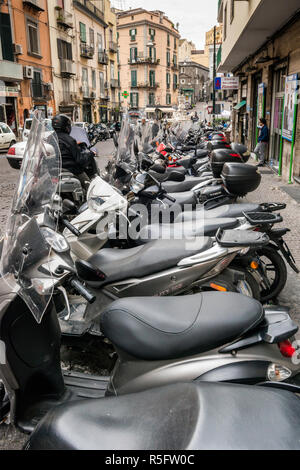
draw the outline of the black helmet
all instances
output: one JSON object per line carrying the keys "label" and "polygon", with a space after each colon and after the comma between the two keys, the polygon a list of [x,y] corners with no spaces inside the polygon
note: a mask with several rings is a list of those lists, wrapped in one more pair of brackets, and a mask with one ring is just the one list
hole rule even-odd
{"label": "black helmet", "polygon": [[72,133],[71,132],[72,125],[71,120],[68,116],[63,114],[58,114],[60,115],[56,115],[52,120],[52,125],[53,129],[57,132],[63,132],[68,134]]}

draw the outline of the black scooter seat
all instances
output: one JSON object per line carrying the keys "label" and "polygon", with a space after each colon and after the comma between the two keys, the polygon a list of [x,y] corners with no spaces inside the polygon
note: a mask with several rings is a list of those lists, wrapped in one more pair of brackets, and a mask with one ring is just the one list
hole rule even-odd
{"label": "black scooter seat", "polygon": [[[175,267],[183,259],[205,251],[212,247],[213,243],[211,238],[200,237],[194,241],[191,248],[184,240],[155,240],[147,244],[128,249],[102,249],[88,259],[88,262],[96,268],[100,269],[106,276],[105,280],[98,283],[97,287],[117,281],[121,281],[127,279],[140,278]],[[81,261],[77,259],[76,264],[78,271],[80,271],[80,265]]]}
{"label": "black scooter seat", "polygon": [[26,450],[139,450],[168,451],[189,450],[299,450],[300,400],[291,393],[268,388],[221,383],[179,383],[127,395],[97,399],[82,400],[53,408],[43,419],[32,435],[26,446]]}
{"label": "black scooter seat", "polygon": [[243,212],[260,212],[260,204],[249,204],[237,204],[227,205],[221,206],[217,208],[209,210],[205,210],[204,208],[194,211],[186,211],[179,214],[175,219],[175,223],[178,223],[192,221],[199,221],[204,219],[231,218],[243,217]]}
{"label": "black scooter seat", "polygon": [[264,311],[262,305],[254,299],[234,293],[225,293],[208,292],[189,296],[178,297],[146,298],[129,298],[117,300],[105,309],[101,317],[101,331],[113,344],[118,349],[136,358],[147,361],[166,360],[191,356],[209,351],[238,339],[248,331],[260,324],[264,318]]}
{"label": "black scooter seat", "polygon": [[163,189],[169,193],[173,193],[189,191],[191,190],[199,184],[210,178],[208,177],[204,177],[186,176],[184,181],[180,182],[172,181],[167,181],[162,184]]}
{"label": "black scooter seat", "polygon": [[225,218],[207,219],[201,218],[198,220],[185,221],[183,224],[179,222],[167,224],[153,224],[145,226],[140,230],[138,241],[141,243],[148,243],[154,240],[171,238],[169,239],[191,238],[205,236],[215,236],[215,235],[219,228],[226,229],[234,229],[239,225],[238,220],[233,218]]}

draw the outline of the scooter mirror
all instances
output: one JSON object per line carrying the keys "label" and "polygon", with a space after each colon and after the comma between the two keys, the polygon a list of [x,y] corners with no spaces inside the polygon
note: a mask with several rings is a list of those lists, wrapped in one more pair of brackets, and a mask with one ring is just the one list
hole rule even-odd
{"label": "scooter mirror", "polygon": [[118,148],[118,139],[116,134],[113,135],[113,140],[115,148]]}

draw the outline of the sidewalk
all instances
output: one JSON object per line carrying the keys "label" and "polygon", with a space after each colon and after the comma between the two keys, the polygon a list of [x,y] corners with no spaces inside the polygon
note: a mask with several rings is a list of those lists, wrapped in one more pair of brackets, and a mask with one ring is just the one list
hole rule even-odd
{"label": "sidewalk", "polygon": [[[246,197],[246,201],[255,203],[272,202],[287,203],[287,208],[281,214],[284,220],[282,226],[289,228],[291,232],[287,234],[284,238],[292,252],[298,266],[300,269],[300,204],[293,198],[300,200],[300,186],[296,183],[293,185],[284,184],[279,177],[274,174],[272,170],[267,167],[264,167],[259,169],[262,176],[262,180],[261,184],[257,190]],[[296,320],[300,328],[300,275],[297,275],[288,265],[288,281],[286,287],[279,298],[279,302],[283,305],[291,307],[291,315]],[[289,196],[286,191],[293,194],[294,198]]]}

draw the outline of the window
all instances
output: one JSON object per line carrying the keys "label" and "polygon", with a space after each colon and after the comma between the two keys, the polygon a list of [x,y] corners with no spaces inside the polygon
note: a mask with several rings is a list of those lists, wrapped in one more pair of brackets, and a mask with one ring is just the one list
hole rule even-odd
{"label": "window", "polygon": [[132,108],[136,108],[138,107],[139,99],[139,94],[137,93],[130,93],[130,104]]}
{"label": "window", "polygon": [[227,3],[224,9],[224,21],[223,19],[224,23],[224,41],[226,40],[227,34]]}
{"label": "window", "polygon": [[94,70],[92,70],[92,87],[95,92],[96,89],[96,71]]}
{"label": "window", "polygon": [[32,85],[32,94],[33,98],[40,98],[43,96],[42,85],[42,72],[39,70],[34,70],[32,82],[31,87]]}
{"label": "window", "polygon": [[109,39],[112,43],[113,39],[113,31],[110,27],[109,32]]}
{"label": "window", "polygon": [[88,70],[86,68],[82,68],[82,85],[87,87],[88,85]]}
{"label": "window", "polygon": [[72,53],[72,44],[60,39],[57,39],[58,58],[61,59],[73,60]]}
{"label": "window", "polygon": [[102,72],[99,73],[100,87],[100,96],[102,96],[103,97],[105,93],[104,82],[104,73]]}
{"label": "window", "polygon": [[174,39],[174,48],[176,51],[177,47],[177,42],[175,37]]}
{"label": "window", "polygon": [[154,41],[155,39],[155,29],[149,28],[149,35],[151,40]]}
{"label": "window", "polygon": [[181,69],[181,73],[185,73],[185,68],[183,66]]}
{"label": "window", "polygon": [[90,28],[89,31],[90,45],[94,50],[94,30]]}
{"label": "window", "polygon": [[175,89],[177,89],[178,85],[178,78],[177,74],[174,74],[173,79],[174,90]]}
{"label": "window", "polygon": [[185,79],[181,79],[181,84],[185,84]]}
{"label": "window", "polygon": [[167,105],[171,105],[171,94],[167,93],[166,98],[166,103]]}
{"label": "window", "polygon": [[156,48],[152,46],[150,47],[149,48],[149,57],[155,61],[156,59]]}
{"label": "window", "polygon": [[167,57],[167,66],[169,67],[171,62],[170,59],[170,53],[168,50],[166,55]]}
{"label": "window", "polygon": [[3,133],[6,134],[10,134],[11,132],[10,128],[5,124],[4,123],[0,123],[0,131],[1,129]]}
{"label": "window", "polygon": [[170,73],[167,73],[166,75],[166,79],[167,89],[171,88],[170,87]]}
{"label": "window", "polygon": [[150,70],[149,74],[149,78],[150,86],[155,86],[155,72],[154,70]]}
{"label": "window", "polygon": [[110,69],[111,79],[114,79],[115,71],[114,62],[111,61],[110,64]]}
{"label": "window", "polygon": [[173,62],[174,66],[177,66],[177,56],[175,53],[173,56]]}
{"label": "window", "polygon": [[37,22],[28,19],[27,22],[28,43],[28,49],[29,53],[35,54],[39,55],[40,53],[39,29]]}
{"label": "window", "polygon": [[132,47],[134,48],[130,48],[130,61],[133,62],[137,62],[138,51],[136,47]]}
{"label": "window", "polygon": [[103,50],[103,38],[102,34],[99,34],[98,32],[97,36],[98,50],[98,52],[102,52]]}
{"label": "window", "polygon": [[129,34],[131,38],[131,41],[135,41],[136,40],[137,30],[138,29],[130,29]]}
{"label": "window", "polygon": [[137,72],[136,70],[132,70],[131,73],[131,85],[132,87],[136,87],[137,85]]}
{"label": "window", "polygon": [[149,93],[149,104],[150,106],[153,105],[151,106],[155,105],[155,93]]}
{"label": "window", "polygon": [[170,44],[170,36],[168,33],[167,38],[167,45],[169,48]]}
{"label": "window", "polygon": [[79,24],[80,32],[80,40],[82,43],[86,43],[86,25],[80,22]]}
{"label": "window", "polygon": [[[2,50],[2,58],[3,60],[14,61],[12,34],[10,20],[10,15],[5,13],[0,13],[0,47]],[[3,111],[3,107],[0,106],[0,110],[2,109]],[[0,119],[1,121],[1,116]]]}

